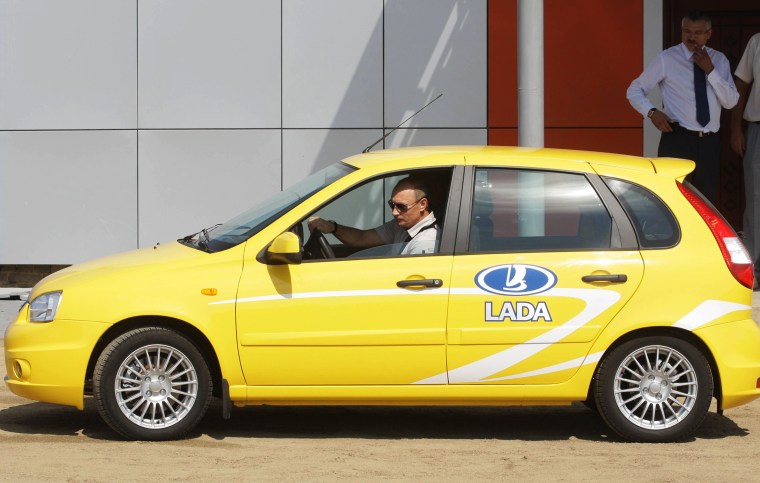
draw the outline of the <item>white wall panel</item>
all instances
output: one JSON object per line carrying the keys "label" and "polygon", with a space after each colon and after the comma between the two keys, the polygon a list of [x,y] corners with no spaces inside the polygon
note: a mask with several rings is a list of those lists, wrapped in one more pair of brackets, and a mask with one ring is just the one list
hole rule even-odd
{"label": "white wall panel", "polygon": [[402,0],[386,0],[385,21],[385,126],[394,126],[442,92],[444,96],[413,119],[405,127],[485,127],[487,107],[487,0],[420,0],[413,2]]}
{"label": "white wall panel", "polygon": [[2,169],[0,179],[0,264],[69,264],[137,247],[136,131],[22,131],[18,132],[0,132],[0,157]]}
{"label": "white wall panel", "polygon": [[183,130],[179,131],[139,131],[139,234],[140,246],[173,240],[215,224],[224,222],[280,191],[280,130]]}
{"label": "white wall panel", "polygon": [[283,126],[290,128],[369,127],[382,126],[382,0],[283,0]]}
{"label": "white wall panel", "polygon": [[132,1],[110,0],[40,0],[36,1],[0,1],[0,130],[25,129],[134,129],[136,125],[137,66],[136,59],[136,3]]}
{"label": "white wall panel", "polygon": [[280,128],[280,80],[281,76],[280,43],[280,0],[219,0],[211,2],[204,0],[167,1],[163,0],[139,0],[139,128]]}
{"label": "white wall panel", "polygon": [[457,145],[487,145],[487,129],[399,129],[391,134],[386,141],[387,148],[394,148],[412,146]]}
{"label": "white wall panel", "polygon": [[[376,141],[382,134],[380,129],[330,130],[312,129],[314,130],[285,130],[283,134],[283,185],[287,188],[308,175],[320,169],[349,156],[361,153],[363,149]],[[380,144],[374,149],[383,149]]]}

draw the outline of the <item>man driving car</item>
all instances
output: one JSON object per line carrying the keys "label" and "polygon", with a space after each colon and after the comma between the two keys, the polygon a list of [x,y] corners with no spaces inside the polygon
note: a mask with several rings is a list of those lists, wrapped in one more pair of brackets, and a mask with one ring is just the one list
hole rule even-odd
{"label": "man driving car", "polygon": [[339,224],[331,220],[325,220],[316,216],[309,219],[308,224],[311,230],[318,230],[323,233],[331,233],[343,243],[349,246],[362,249],[391,244],[401,247],[399,254],[404,255],[414,254],[435,253],[440,229],[437,225],[435,215],[430,209],[428,190],[422,181],[411,177],[407,177],[398,182],[394,188],[388,204],[395,219],[375,228],[363,230]]}

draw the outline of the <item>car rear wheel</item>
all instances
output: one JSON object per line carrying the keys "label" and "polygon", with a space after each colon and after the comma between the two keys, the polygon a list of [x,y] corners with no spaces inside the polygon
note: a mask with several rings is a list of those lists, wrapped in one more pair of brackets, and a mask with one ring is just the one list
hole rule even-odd
{"label": "car rear wheel", "polygon": [[94,369],[93,378],[93,390],[99,413],[109,426],[122,435],[130,439],[151,440],[164,440],[181,438],[194,428],[203,417],[210,401],[212,385],[208,367],[200,352],[192,342],[177,332],[160,327],[149,327],[134,330],[124,334],[111,342],[101,354]]}
{"label": "car rear wheel", "polygon": [[708,412],[713,392],[713,380],[709,364],[702,352],[688,342],[677,338],[652,336],[629,341],[615,348],[600,364],[598,371],[595,397],[600,414],[608,425],[621,436],[629,440],[645,442],[665,442],[685,439],[699,427]]}

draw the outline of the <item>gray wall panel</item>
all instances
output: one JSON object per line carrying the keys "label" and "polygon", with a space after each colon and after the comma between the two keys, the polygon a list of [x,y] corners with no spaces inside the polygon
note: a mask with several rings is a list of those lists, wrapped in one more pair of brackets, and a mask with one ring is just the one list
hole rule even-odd
{"label": "gray wall panel", "polygon": [[283,0],[283,123],[286,128],[370,127],[382,125],[382,18],[383,0]]}
{"label": "gray wall panel", "polygon": [[378,139],[382,134],[381,129],[349,129],[329,130],[315,129],[311,130],[285,130],[283,136],[283,184],[286,188],[309,174],[349,156],[359,153],[366,147]]}
{"label": "gray wall panel", "polygon": [[387,0],[385,12],[385,125],[393,127],[442,92],[444,96],[413,119],[406,127],[486,127],[487,97],[487,2],[483,0],[420,0],[413,2],[402,0]]}
{"label": "gray wall panel", "polygon": [[136,248],[137,210],[136,131],[25,131],[21,132],[0,132],[0,158],[2,165],[0,180],[0,264],[70,264],[96,257]]}
{"label": "gray wall panel", "polygon": [[121,0],[40,0],[36,1],[0,1],[0,130],[37,129],[134,129],[136,125],[137,66],[136,59],[136,2]]}
{"label": "gray wall panel", "polygon": [[141,131],[139,137],[139,209],[140,247],[176,239],[227,220],[280,191],[280,130],[183,130],[179,131]]}
{"label": "gray wall panel", "polygon": [[161,0],[141,0],[139,6],[139,128],[280,128],[280,0],[219,0],[212,2],[201,0],[184,0],[180,2],[168,2]]}

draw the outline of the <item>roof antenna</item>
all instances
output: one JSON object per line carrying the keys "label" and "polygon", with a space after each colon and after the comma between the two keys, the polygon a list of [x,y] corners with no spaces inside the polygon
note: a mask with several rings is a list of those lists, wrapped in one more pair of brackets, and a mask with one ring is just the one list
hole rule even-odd
{"label": "roof antenna", "polygon": [[397,126],[384,135],[374,143],[369,146],[362,151],[362,153],[367,153],[375,146],[386,138],[393,132],[399,128],[404,124],[423,110],[435,101],[440,98],[443,94],[441,93],[413,114],[403,121]]}

